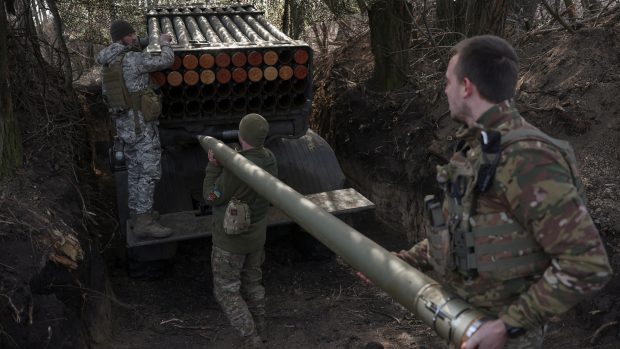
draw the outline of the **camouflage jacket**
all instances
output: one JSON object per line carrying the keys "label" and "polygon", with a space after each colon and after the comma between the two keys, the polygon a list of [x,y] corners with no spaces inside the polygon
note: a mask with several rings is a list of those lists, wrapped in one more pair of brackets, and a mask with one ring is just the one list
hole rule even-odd
{"label": "camouflage jacket", "polygon": [[[517,231],[499,232],[488,228],[485,236],[475,235],[475,243],[499,253],[490,257],[489,263],[508,257],[517,260],[523,255],[538,253],[542,258],[530,263],[527,271],[519,270],[518,263],[514,268],[496,269],[470,277],[451,269],[443,275],[444,284],[468,302],[516,327],[534,328],[546,322],[549,317],[565,312],[589,294],[602,288],[611,276],[611,268],[600,236],[573,182],[573,178],[565,158],[558,148],[536,139],[525,139],[507,145],[501,153],[492,185],[487,191],[477,194],[472,217],[465,215],[465,220],[471,226],[489,217],[502,221],[496,223],[522,227]],[[480,131],[496,130],[504,135],[510,131],[521,128],[535,128],[523,119],[515,109],[495,106],[481,116],[476,127],[460,129],[456,137],[465,145],[453,155],[451,162],[464,162],[472,167],[481,154]],[[429,259],[429,240],[425,239],[409,250],[406,260],[411,264],[423,270],[433,269]],[[497,246],[521,243],[527,240],[535,247],[522,250],[513,246],[511,251],[517,251],[516,255],[509,256]],[[446,195],[443,206],[446,222],[450,219],[450,200],[455,199]],[[443,182],[442,174],[438,172],[438,181]],[[496,222],[482,222],[490,227]]]}
{"label": "camouflage jacket", "polygon": [[[161,47],[161,55],[153,55],[147,52],[131,51],[127,52],[123,60],[123,75],[128,92],[137,92],[149,87],[150,79],[149,73],[162,70],[171,66],[174,62],[174,54],[170,44],[163,44]],[[126,47],[122,44],[115,42],[102,50],[98,55],[97,62],[102,65],[111,63]]]}
{"label": "camouflage jacket", "polygon": [[[212,237],[214,245],[229,252],[238,253],[248,253],[257,251],[263,248],[266,236],[266,217],[270,202],[260,196],[231,172],[225,168],[208,163],[203,184],[203,195],[206,203],[212,206],[213,212],[213,230]],[[238,235],[227,235],[224,231],[223,226],[224,216],[227,204],[233,197],[248,204],[251,212],[251,222],[248,232]],[[261,147],[241,151],[240,154],[274,176],[277,176],[277,163],[274,154],[266,148]]]}

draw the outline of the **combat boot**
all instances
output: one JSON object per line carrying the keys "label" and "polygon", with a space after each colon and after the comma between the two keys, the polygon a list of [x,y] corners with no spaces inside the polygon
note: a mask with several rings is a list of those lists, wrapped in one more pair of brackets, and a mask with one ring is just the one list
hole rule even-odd
{"label": "combat boot", "polygon": [[173,234],[171,229],[163,226],[156,221],[155,220],[152,213],[145,213],[136,215],[134,230],[134,232],[138,238],[164,238],[168,237]]}
{"label": "combat boot", "polygon": [[[129,225],[131,229],[134,229],[137,215],[135,210],[130,209],[129,212]],[[152,214],[153,220],[156,221],[158,220],[160,216],[158,211],[154,210],[153,209]]]}

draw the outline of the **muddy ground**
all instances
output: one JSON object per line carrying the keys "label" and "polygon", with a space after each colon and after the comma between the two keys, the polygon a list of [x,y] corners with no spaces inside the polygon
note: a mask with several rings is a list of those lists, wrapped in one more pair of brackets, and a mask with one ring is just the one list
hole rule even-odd
{"label": "muddy ground", "polygon": [[[84,118],[71,126],[90,137],[75,137],[78,151],[55,147],[65,139],[53,130],[46,133],[57,137],[50,142],[37,122],[30,123],[24,132],[26,165],[0,184],[0,348],[231,348],[241,346],[213,298],[209,263],[210,241],[206,239],[182,244],[163,278],[156,280],[138,280],[127,277],[115,213],[113,183],[97,155],[96,137],[107,136],[109,121],[98,117],[97,91],[81,89]],[[334,147],[349,183],[377,204],[377,211],[356,216],[353,221],[360,231],[391,251],[405,248],[424,236],[419,207],[423,196],[437,190],[433,185],[434,165],[447,159],[455,126],[448,117],[442,79],[444,66],[441,60],[415,60],[409,86],[386,95],[372,92],[365,85],[372,67],[367,35],[355,37],[317,65],[314,126]],[[618,93],[620,89],[619,26],[613,22],[594,28],[583,28],[573,37],[561,31],[527,35],[514,41],[521,59],[521,75],[517,103],[526,118],[554,136],[570,140],[575,148],[586,186],[590,210],[604,240],[615,271],[620,270],[620,179],[620,126]],[[359,281],[352,270],[336,257],[319,260],[308,259],[290,238],[277,232],[269,237],[265,270],[269,348],[373,348],[379,344],[387,348],[442,348],[444,343],[425,325],[379,290]],[[551,320],[545,348],[617,348],[620,344],[620,278],[617,272],[606,289],[567,313]],[[420,39],[412,52],[429,55],[428,46]],[[81,254],[72,245],[72,235],[79,243]]]}

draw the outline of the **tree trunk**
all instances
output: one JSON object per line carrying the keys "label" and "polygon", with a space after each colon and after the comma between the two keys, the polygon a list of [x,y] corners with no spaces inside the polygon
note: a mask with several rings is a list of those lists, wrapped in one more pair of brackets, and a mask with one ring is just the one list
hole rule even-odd
{"label": "tree trunk", "polygon": [[[485,34],[491,34],[499,36],[504,36],[505,22],[511,0],[475,0],[465,1],[443,0],[436,0],[437,16],[438,26],[449,31],[462,34],[467,37]],[[456,35],[453,41],[458,41],[462,38]]]}
{"label": "tree trunk", "polygon": [[592,14],[595,13],[600,10],[601,6],[601,4],[596,0],[581,0],[581,2],[583,9],[584,13],[588,14]]}
{"label": "tree trunk", "polygon": [[22,152],[21,137],[17,122],[13,113],[12,100],[10,85],[8,45],[9,29],[6,10],[6,4],[5,0],[0,0],[0,179],[9,173],[14,167],[21,166],[22,162]]}
{"label": "tree trunk", "polygon": [[64,88],[71,100],[75,101],[76,100],[72,84],[73,80],[73,75],[69,53],[63,34],[63,26],[59,11],[55,0],[47,0],[48,6],[54,20],[54,26],[58,47],[61,57],[63,73],[64,73]]}
{"label": "tree trunk", "polygon": [[284,3],[283,7],[282,22],[282,30],[285,34],[290,35],[289,25],[290,23],[290,12],[291,2],[294,0],[285,0]]}
{"label": "tree trunk", "polygon": [[371,39],[371,47],[374,57],[375,65],[371,82],[371,86],[380,91],[387,91],[404,86],[407,80],[407,75],[409,68],[409,50],[413,18],[411,4],[405,0],[377,0],[368,9],[369,22]]}

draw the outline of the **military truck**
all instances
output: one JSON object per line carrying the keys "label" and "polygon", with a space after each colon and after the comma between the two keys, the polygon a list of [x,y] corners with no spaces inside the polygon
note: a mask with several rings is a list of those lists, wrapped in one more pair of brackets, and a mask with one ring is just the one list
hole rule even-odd
{"label": "military truck", "polygon": [[[138,261],[149,261],[171,258],[176,252],[177,242],[210,235],[210,212],[202,197],[202,186],[207,158],[196,139],[197,135],[213,136],[226,142],[236,143],[238,123],[249,112],[259,113],[269,121],[270,129],[266,145],[277,156],[280,179],[299,192],[334,214],[349,213],[374,207],[372,203],[352,189],[344,189],[345,179],[334,153],[325,140],[308,128],[312,104],[312,85],[313,51],[308,44],[290,38],[265,19],[264,13],[247,4],[224,6],[155,7],[147,10],[146,21],[150,45],[145,49],[155,55],[160,49],[157,38],[163,33],[171,33],[175,62],[172,67],[164,71],[153,73],[152,78],[162,93],[163,111],[159,126],[162,149],[162,177],[156,188],[154,209],[159,212],[161,224],[172,228],[174,233],[169,239],[141,240],[134,236],[128,223],[127,190],[127,174],[122,151],[122,143],[116,140],[111,150],[112,166],[115,178],[119,219],[131,259]],[[289,219],[273,206],[268,214],[269,226],[291,223]]]}

